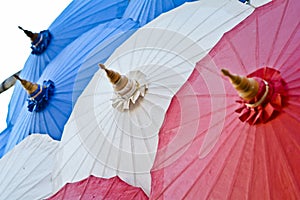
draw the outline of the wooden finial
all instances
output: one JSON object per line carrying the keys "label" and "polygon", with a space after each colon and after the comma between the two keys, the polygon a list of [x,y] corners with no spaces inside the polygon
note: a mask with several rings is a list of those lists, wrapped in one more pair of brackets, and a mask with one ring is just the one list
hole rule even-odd
{"label": "wooden finial", "polygon": [[224,76],[227,76],[234,87],[237,91],[240,97],[241,97],[245,100],[250,100],[254,98],[257,94],[259,89],[259,83],[255,80],[252,78],[243,77],[238,75],[232,74],[227,70],[225,69],[223,69],[221,70]]}
{"label": "wooden finial", "polygon": [[15,74],[16,75],[13,75],[16,79],[20,81],[22,85],[26,90],[28,94],[32,94],[34,92],[38,89],[38,84],[34,83],[31,82],[20,78],[19,76]]}
{"label": "wooden finial", "polygon": [[38,33],[34,33],[28,30],[23,29],[21,26],[18,26],[18,28],[24,32],[31,40],[32,42],[36,40],[35,39],[38,37]]}
{"label": "wooden finial", "polygon": [[116,84],[119,80],[121,77],[121,75],[119,73],[112,70],[107,69],[104,64],[99,64],[99,67],[104,70],[105,70],[106,73],[111,82],[111,83]]}

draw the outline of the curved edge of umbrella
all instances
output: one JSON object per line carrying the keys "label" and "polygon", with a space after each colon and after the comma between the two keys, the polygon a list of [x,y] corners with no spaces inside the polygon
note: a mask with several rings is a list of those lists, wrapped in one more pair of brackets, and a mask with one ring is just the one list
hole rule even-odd
{"label": "curved edge of umbrella", "polygon": [[118,177],[116,176],[108,179],[96,177],[92,175],[87,178],[77,182],[72,183],[68,183],[61,188],[58,192],[47,198],[47,200],[57,200],[62,199],[66,200],[71,199],[69,200],[78,199],[88,199],[92,198],[101,199],[133,199],[131,200],[140,199],[148,199],[145,193],[139,188],[130,185],[123,181]]}

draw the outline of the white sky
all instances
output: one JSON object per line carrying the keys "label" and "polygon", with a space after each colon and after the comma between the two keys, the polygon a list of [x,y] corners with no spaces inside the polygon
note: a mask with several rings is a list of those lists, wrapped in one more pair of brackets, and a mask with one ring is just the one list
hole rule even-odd
{"label": "white sky", "polygon": [[[46,30],[55,19],[72,0],[11,0],[1,2],[0,11],[1,28],[0,35],[0,48],[1,52],[0,67],[0,83],[16,72],[22,69],[31,51],[30,46],[30,40],[22,31],[18,29],[18,25],[22,26],[25,29],[30,30],[33,32],[38,32],[42,30]],[[6,118],[9,101],[14,88],[11,88],[0,95],[0,132],[6,128]]]}

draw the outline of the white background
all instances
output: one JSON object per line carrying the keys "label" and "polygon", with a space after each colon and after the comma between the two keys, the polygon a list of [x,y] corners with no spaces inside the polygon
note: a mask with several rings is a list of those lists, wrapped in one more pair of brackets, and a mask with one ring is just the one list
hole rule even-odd
{"label": "white background", "polygon": [[[72,0],[10,0],[10,1],[1,1],[0,12],[1,27],[0,36],[0,48],[1,52],[0,63],[0,83],[16,72],[22,69],[31,51],[30,46],[30,40],[22,31],[18,29],[18,25],[33,32],[38,32],[42,30],[46,30],[57,17]],[[13,87],[8,90],[0,94],[0,132],[6,128],[6,118],[8,106],[13,89]]]}

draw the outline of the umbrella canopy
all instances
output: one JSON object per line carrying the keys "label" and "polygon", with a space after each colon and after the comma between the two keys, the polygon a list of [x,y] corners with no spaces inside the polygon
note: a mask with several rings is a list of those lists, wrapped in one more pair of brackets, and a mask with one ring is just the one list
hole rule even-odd
{"label": "umbrella canopy", "polygon": [[52,185],[50,184],[52,169],[53,171],[56,150],[58,145],[58,141],[54,141],[47,135],[41,135],[35,134],[28,137],[15,148],[0,160],[0,182],[1,180],[0,189],[0,199],[7,199],[16,200],[21,199],[26,200],[41,199],[51,194],[52,190]]}
{"label": "umbrella canopy", "polygon": [[[9,151],[15,145],[31,133],[38,133],[49,134],[53,139],[60,140],[64,126],[71,113],[73,105],[97,69],[98,62],[105,62],[112,52],[140,27],[139,23],[127,18],[122,18],[113,20],[109,22],[101,24],[87,32],[65,48],[47,67],[37,82],[38,85],[42,86],[48,82],[53,83],[54,91],[50,98],[42,98],[47,100],[47,106],[42,110],[35,112],[28,112],[27,105],[24,105],[19,115],[18,120],[13,127],[6,143],[5,152]],[[132,4],[138,4],[138,1],[131,1]],[[158,11],[165,12],[165,10],[158,9]],[[40,100],[34,99],[34,103]],[[20,73],[20,78],[24,79]],[[150,9],[156,9],[155,6]]]}
{"label": "umbrella canopy", "polygon": [[[39,54],[31,54],[28,58],[20,74],[21,77],[30,81],[36,82],[37,81],[48,64],[52,60],[67,46],[77,38],[84,33],[100,24],[122,17],[123,14],[128,4],[128,0],[73,0],[52,23],[47,30],[42,31],[39,33],[32,33],[31,31],[25,30],[28,33],[40,35],[37,39],[40,44],[35,48],[42,46],[43,51]],[[26,101],[27,95],[20,84],[16,83],[9,105],[8,110],[7,119],[6,119],[8,127],[14,125],[23,105]]]}
{"label": "umbrella canopy", "polygon": [[[299,199],[300,195],[299,179],[300,181],[299,136],[300,120],[299,109],[299,78],[300,28],[298,11],[300,7],[299,1],[295,0],[282,1],[277,0],[255,10],[253,14],[224,36],[208,55],[197,63],[196,69],[172,101],[159,135],[159,146],[155,164],[152,170],[152,191],[150,199],[183,199],[187,198],[210,199]],[[225,75],[230,77],[230,81],[221,72],[222,67],[230,70],[222,70]],[[182,112],[192,106],[193,112]],[[241,75],[242,77],[236,76],[228,72]]]}
{"label": "umbrella canopy", "polygon": [[[130,18],[135,21],[139,23],[142,26],[146,24],[159,15],[163,12],[169,11],[170,9],[175,8],[181,5],[186,2],[191,2],[196,0],[177,0],[161,1],[157,1],[141,0],[133,3],[130,3],[123,16],[125,18]],[[157,9],[151,9],[155,7]]]}
{"label": "umbrella canopy", "polygon": [[[60,188],[66,183],[80,180],[92,174],[96,176],[108,178],[118,175],[121,179],[132,185],[140,187],[149,195],[151,181],[150,172],[155,156],[157,147],[159,130],[164,120],[165,114],[172,98],[193,71],[196,60],[202,58],[214,46],[224,33],[248,16],[253,11],[252,7],[233,1],[203,1],[187,3],[157,18],[139,30],[121,46],[117,49],[105,64],[106,68],[102,65],[103,70],[98,71],[79,98],[64,131],[58,160],[54,175],[55,188]],[[96,56],[89,61],[101,63]],[[112,85],[109,81],[106,75],[110,77]]]}
{"label": "umbrella canopy", "polygon": [[99,178],[93,176],[89,176],[89,177],[85,179],[75,183],[68,183],[55,194],[47,199],[50,200],[66,200],[71,199],[69,200],[80,199],[85,200],[96,199],[110,199],[139,200],[148,199],[144,192],[139,188],[134,187],[124,182],[118,177],[114,177],[109,179]]}

